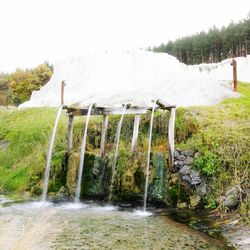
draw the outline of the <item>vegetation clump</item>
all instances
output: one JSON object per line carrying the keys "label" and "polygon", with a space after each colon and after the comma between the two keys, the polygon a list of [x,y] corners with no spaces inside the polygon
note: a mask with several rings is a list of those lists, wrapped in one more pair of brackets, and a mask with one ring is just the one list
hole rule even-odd
{"label": "vegetation clump", "polygon": [[24,70],[18,68],[15,72],[11,73],[6,73],[0,72],[0,105],[8,106],[9,105],[18,105],[30,99],[31,94],[33,90],[38,90],[47,83],[50,79],[53,73],[53,66],[46,62],[32,69],[28,69]]}

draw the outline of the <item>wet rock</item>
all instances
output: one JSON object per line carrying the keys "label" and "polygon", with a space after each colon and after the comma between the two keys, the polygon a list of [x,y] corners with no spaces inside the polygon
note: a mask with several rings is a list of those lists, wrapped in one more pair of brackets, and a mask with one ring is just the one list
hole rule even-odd
{"label": "wet rock", "polygon": [[76,189],[77,180],[77,176],[79,164],[80,156],[79,158],[79,153],[72,153],[69,155],[68,162],[68,168],[66,182],[67,187],[71,196],[74,196]]}
{"label": "wet rock", "polygon": [[166,175],[166,166],[167,166],[164,154],[160,153],[154,153],[153,156],[153,164],[155,167],[155,176],[152,185],[152,190],[150,194],[150,197],[155,201],[160,202],[164,202],[167,197],[167,187],[168,185]]}
{"label": "wet rock", "polygon": [[[87,152],[85,154],[84,164],[81,187],[81,198],[90,197],[94,197],[103,196],[107,191],[107,183],[105,182],[106,178],[106,172],[107,170],[106,165],[107,163],[100,158],[100,156]],[[68,168],[67,174],[66,185],[72,198],[74,197],[76,189],[78,175],[78,171],[80,158],[80,153],[70,153],[68,160]]]}
{"label": "wet rock", "polygon": [[233,187],[229,189],[228,189],[226,193],[225,192],[225,196],[223,204],[226,208],[230,209],[234,209],[238,207],[240,203],[240,191],[238,187]]}
{"label": "wet rock", "polygon": [[60,200],[64,200],[68,199],[69,195],[68,189],[66,187],[62,186],[59,190],[57,194],[57,195]]}

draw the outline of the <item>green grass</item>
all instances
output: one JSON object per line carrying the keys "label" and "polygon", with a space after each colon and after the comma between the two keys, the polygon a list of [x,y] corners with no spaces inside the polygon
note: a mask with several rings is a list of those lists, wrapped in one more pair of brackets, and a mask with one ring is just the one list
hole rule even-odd
{"label": "green grass", "polygon": [[[0,191],[5,192],[24,192],[28,187],[28,181],[30,177],[34,172],[34,170],[39,168],[41,172],[43,172],[46,158],[46,153],[56,114],[56,109],[35,108],[31,109],[10,111],[2,109],[0,113],[0,142],[4,142],[8,147],[0,150]],[[62,130],[65,130],[65,118],[61,118],[61,122],[59,126],[59,136],[57,139],[57,143],[61,144],[60,141],[62,133]]]}

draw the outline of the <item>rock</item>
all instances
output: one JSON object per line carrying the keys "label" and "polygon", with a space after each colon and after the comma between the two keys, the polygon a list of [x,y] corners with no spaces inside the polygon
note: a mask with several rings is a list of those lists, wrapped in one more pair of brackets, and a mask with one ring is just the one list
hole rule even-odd
{"label": "rock", "polygon": [[206,184],[207,183],[203,182],[201,184],[196,186],[197,190],[197,191],[200,195],[204,195],[207,194],[207,189]]}
{"label": "rock", "polygon": [[58,197],[61,199],[68,199],[69,195],[68,189],[65,187],[63,186],[59,189],[58,193]]}
{"label": "rock", "polygon": [[180,171],[181,178],[187,182],[191,185],[197,185],[201,183],[201,179],[200,174],[199,172],[191,168],[193,167],[185,165],[184,166]]}
{"label": "rock", "polygon": [[177,207],[180,209],[184,209],[187,208],[187,204],[184,202],[180,202],[182,203],[177,203]]}
{"label": "rock", "polygon": [[64,201],[68,200],[69,196],[68,189],[63,186],[56,192],[51,192],[48,194],[48,198],[51,200],[58,201]]}
{"label": "rock", "polygon": [[170,178],[171,182],[173,185],[177,183],[179,179],[179,173],[173,173],[173,175],[172,173],[170,177],[171,179]]}
{"label": "rock", "polygon": [[186,165],[180,170],[180,174],[183,176],[189,175],[191,170],[191,167]]}
{"label": "rock", "polygon": [[3,150],[4,151],[5,149],[6,151],[9,145],[9,143],[8,142],[4,140],[0,140],[0,150]]}
{"label": "rock", "polygon": [[178,155],[180,156],[176,159],[183,161],[186,159],[186,156],[181,154],[182,155]]}
{"label": "rock", "polygon": [[201,178],[199,172],[198,172],[194,170],[192,170],[190,176],[192,181],[191,182],[192,185],[197,185],[201,183]]}
{"label": "rock", "polygon": [[184,161],[183,164],[186,165],[192,165],[194,161],[194,159],[192,157],[188,156],[187,157]]}
{"label": "rock", "polygon": [[226,191],[224,200],[223,204],[226,208],[230,209],[234,209],[237,208],[240,203],[240,191],[238,187],[233,187],[231,188]]}
{"label": "rock", "polygon": [[190,204],[191,208],[195,208],[199,203],[201,199],[199,195],[196,195],[188,197],[190,198]]}
{"label": "rock", "polygon": [[200,153],[198,152],[196,152],[194,156],[195,160],[196,159],[200,157]]}
{"label": "rock", "polygon": [[174,162],[174,165],[177,166],[178,169],[182,168],[184,165],[184,161],[178,161],[178,160]]}
{"label": "rock", "polygon": [[186,150],[184,151],[183,152],[184,156],[189,157],[187,156],[192,157],[193,157],[195,153],[193,150]]}
{"label": "rock", "polygon": [[174,152],[174,158],[178,158],[180,156],[180,152],[176,150]]}

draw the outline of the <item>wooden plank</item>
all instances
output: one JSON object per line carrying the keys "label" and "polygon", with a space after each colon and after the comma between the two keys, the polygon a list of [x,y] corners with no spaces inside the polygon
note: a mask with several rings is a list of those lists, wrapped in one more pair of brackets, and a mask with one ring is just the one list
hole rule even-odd
{"label": "wooden plank", "polygon": [[140,115],[135,115],[134,120],[134,126],[132,140],[131,150],[133,153],[136,149],[138,136],[139,130],[140,119]]}
{"label": "wooden plank", "polygon": [[74,116],[70,115],[68,121],[68,153],[70,153],[73,147],[73,124]]}
{"label": "wooden plank", "polygon": [[[123,108],[111,108],[95,107],[97,108],[93,108],[91,112],[91,115],[121,115],[123,111]],[[67,110],[68,115],[79,116],[86,116],[88,112],[88,108],[80,108],[64,106],[64,109],[68,109]],[[133,107],[126,110],[124,114],[128,115],[129,114],[136,114],[134,115],[141,114],[146,114],[147,112],[147,108],[135,107]]]}
{"label": "wooden plank", "polygon": [[175,105],[171,105],[162,100],[157,100],[156,103],[158,105],[157,109],[168,110],[170,111],[172,108],[176,108],[176,106]]}
{"label": "wooden plank", "polygon": [[61,105],[64,105],[64,91],[65,83],[64,79],[61,83]]}
{"label": "wooden plank", "polygon": [[[133,107],[131,108],[127,108],[124,113],[124,115],[135,114],[133,115],[146,114],[147,112],[147,108]],[[117,114],[121,115],[123,112],[123,108],[122,107],[120,108],[104,108],[103,110],[103,114],[106,115],[119,115]]]}
{"label": "wooden plank", "polygon": [[106,141],[106,137],[108,126],[108,115],[107,115],[102,116],[104,117],[102,128],[101,141],[100,150],[100,154],[102,158],[105,156],[105,149]]}
{"label": "wooden plank", "polygon": [[169,164],[170,170],[173,167],[174,163],[174,146],[175,140],[174,142],[175,130],[175,114],[176,108],[171,108],[170,113],[169,125],[168,130],[168,136],[169,152]]}
{"label": "wooden plank", "polygon": [[[67,111],[68,115],[79,116],[86,116],[88,112],[88,108],[78,108],[70,107],[66,107],[64,108],[68,110]],[[102,115],[102,110],[100,109],[92,109],[90,116],[91,115]]]}

